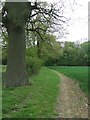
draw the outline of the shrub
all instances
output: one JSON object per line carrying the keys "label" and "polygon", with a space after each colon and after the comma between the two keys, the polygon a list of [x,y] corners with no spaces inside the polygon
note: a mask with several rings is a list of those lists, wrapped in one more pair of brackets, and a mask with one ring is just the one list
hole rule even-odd
{"label": "shrub", "polygon": [[41,59],[37,57],[26,56],[26,69],[28,73],[28,75],[32,75],[37,74],[42,65],[43,62],[42,59]]}
{"label": "shrub", "polygon": [[7,49],[2,49],[2,65],[7,65]]}

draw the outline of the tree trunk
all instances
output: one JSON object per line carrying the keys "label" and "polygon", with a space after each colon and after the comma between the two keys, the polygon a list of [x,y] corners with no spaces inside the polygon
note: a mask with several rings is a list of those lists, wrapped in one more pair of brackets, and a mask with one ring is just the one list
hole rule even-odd
{"label": "tree trunk", "polygon": [[38,58],[41,58],[41,49],[40,40],[37,40],[37,54]]}
{"label": "tree trunk", "polygon": [[23,24],[22,27],[17,27],[11,24],[10,24],[7,30],[8,30],[9,43],[8,44],[8,55],[7,68],[5,78],[5,86],[8,87],[14,87],[28,85],[29,83],[29,82],[26,72],[25,56],[25,51],[26,47],[25,42],[25,27]]}
{"label": "tree trunk", "polygon": [[42,54],[41,50],[42,48],[42,41],[40,37],[38,35],[37,37],[37,54],[38,58],[41,58],[42,57],[41,53]]}
{"label": "tree trunk", "polygon": [[29,84],[29,80],[26,73],[26,69],[25,54],[26,45],[24,44],[26,44],[25,39],[25,26],[28,19],[31,13],[31,4],[29,4],[28,0],[24,0],[27,2],[8,2],[8,0],[7,1],[4,6],[3,9],[3,15],[2,20],[4,24],[7,29],[9,41],[8,42],[8,53],[7,68],[6,73],[4,78],[5,86],[7,87],[11,87],[24,86]]}

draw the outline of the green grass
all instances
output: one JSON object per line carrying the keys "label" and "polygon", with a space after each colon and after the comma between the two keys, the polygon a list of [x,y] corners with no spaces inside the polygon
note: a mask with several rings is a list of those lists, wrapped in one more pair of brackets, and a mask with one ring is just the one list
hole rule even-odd
{"label": "green grass", "polygon": [[2,66],[0,64],[0,120],[2,119]]}
{"label": "green grass", "polygon": [[87,67],[62,67],[56,66],[58,67],[49,67],[60,72],[61,73],[62,73],[71,78],[75,80],[76,81],[78,81],[80,87],[85,94],[88,94],[88,77],[89,79],[88,74],[88,69],[90,69],[90,66],[89,68]]}
{"label": "green grass", "polygon": [[0,73],[5,72],[6,68],[6,65],[0,65]]}
{"label": "green grass", "polygon": [[46,68],[42,68],[37,76],[33,76],[31,79],[32,85],[30,86],[14,88],[15,89],[10,89],[4,88],[3,91],[3,118],[51,118],[56,116],[57,115],[55,111],[56,104],[57,102],[57,98],[59,90],[59,86],[60,80],[58,76],[51,70]]}

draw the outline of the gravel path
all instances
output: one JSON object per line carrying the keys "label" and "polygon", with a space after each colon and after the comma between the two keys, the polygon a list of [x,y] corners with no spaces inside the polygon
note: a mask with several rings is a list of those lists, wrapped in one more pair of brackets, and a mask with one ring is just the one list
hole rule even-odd
{"label": "gravel path", "polygon": [[88,118],[88,100],[85,96],[83,92],[81,91],[79,87],[75,82],[75,81],[72,80],[66,76],[55,71],[60,77],[60,94],[58,98],[58,101],[56,110],[59,115],[58,117],[63,118]]}

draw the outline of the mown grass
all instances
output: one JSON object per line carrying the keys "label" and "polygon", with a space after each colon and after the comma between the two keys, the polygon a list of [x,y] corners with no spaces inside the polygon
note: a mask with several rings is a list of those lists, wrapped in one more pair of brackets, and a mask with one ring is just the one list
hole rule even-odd
{"label": "mown grass", "polygon": [[89,75],[88,70],[89,72],[90,67],[78,67],[80,66],[76,67],[67,67],[63,66],[65,67],[61,66],[63,67],[58,66],[56,67],[49,67],[60,72],[61,73],[62,73],[76,81],[78,81],[80,87],[85,94],[88,94],[88,80],[89,76],[87,75]]}
{"label": "mown grass", "polygon": [[55,110],[57,99],[58,94],[59,90],[59,86],[60,80],[58,76],[51,70],[46,68],[42,68],[37,76],[34,76],[30,79],[32,84],[30,85],[32,86],[21,87],[10,89],[4,88],[3,91],[3,109],[2,107],[3,113],[3,118],[51,118],[56,116],[57,115],[55,111]]}

